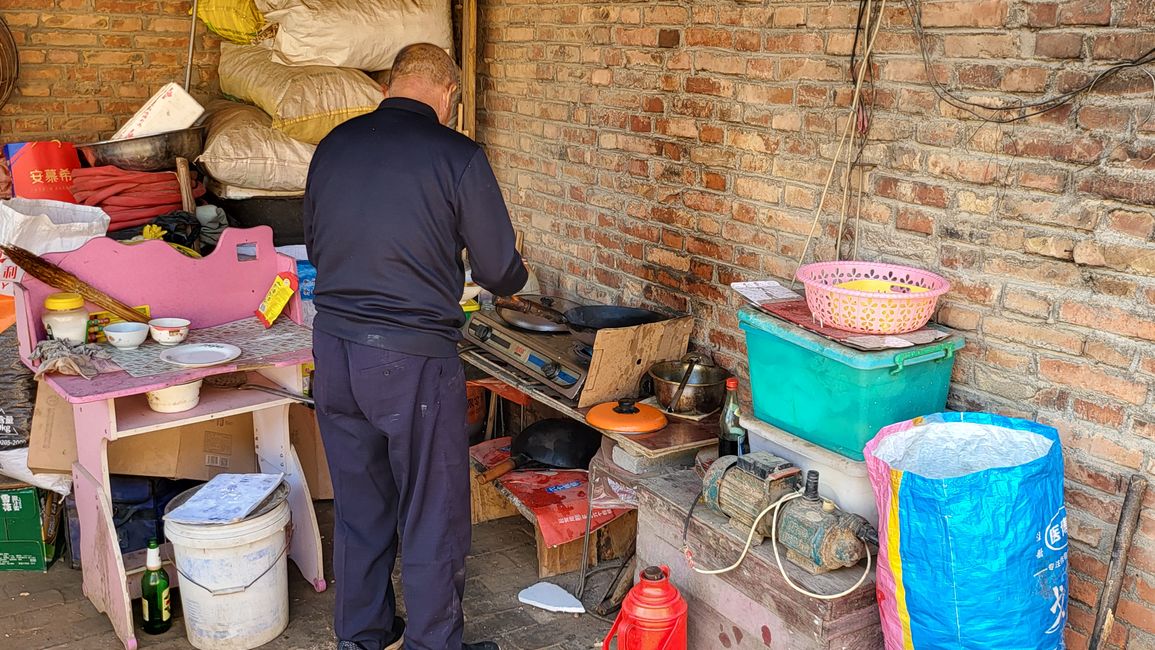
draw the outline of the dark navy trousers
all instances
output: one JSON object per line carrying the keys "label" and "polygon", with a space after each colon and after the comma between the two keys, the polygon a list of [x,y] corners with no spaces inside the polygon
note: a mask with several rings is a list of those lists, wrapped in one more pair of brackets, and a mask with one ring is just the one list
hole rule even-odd
{"label": "dark navy trousers", "polygon": [[336,582],[335,632],[340,639],[356,641],[369,650],[381,650],[389,636],[397,605],[391,577],[401,542],[401,579],[407,614],[405,650],[461,650],[463,627],[462,598],[465,582],[465,561],[471,539],[465,387],[463,367],[459,358],[428,358],[361,345],[314,331],[315,374],[313,388],[319,425],[332,477],[335,499],[334,571]]}

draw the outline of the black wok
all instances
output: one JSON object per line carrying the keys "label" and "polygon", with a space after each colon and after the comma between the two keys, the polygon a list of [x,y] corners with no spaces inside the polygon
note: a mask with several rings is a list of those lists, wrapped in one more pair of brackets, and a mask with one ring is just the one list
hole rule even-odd
{"label": "black wok", "polygon": [[602,329],[629,327],[668,320],[667,316],[645,309],[604,305],[591,305],[575,307],[567,310],[564,314],[551,308],[515,296],[510,298],[499,297],[494,300],[495,307],[522,312],[557,323],[566,325],[579,341],[588,345],[593,345],[597,332]]}
{"label": "black wok", "polygon": [[510,458],[489,469],[474,480],[479,483],[487,483],[521,467],[532,464],[561,469],[586,469],[601,445],[601,436],[600,432],[580,422],[567,418],[543,419],[530,425],[512,439]]}

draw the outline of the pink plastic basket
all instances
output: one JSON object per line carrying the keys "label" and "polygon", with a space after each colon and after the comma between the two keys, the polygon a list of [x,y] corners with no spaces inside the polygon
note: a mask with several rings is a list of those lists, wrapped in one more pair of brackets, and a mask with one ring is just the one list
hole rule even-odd
{"label": "pink plastic basket", "polygon": [[[938,297],[950,290],[950,283],[942,277],[933,273],[899,265],[858,261],[840,261],[804,265],[797,270],[796,277],[804,284],[807,303],[815,319],[822,324],[853,332],[871,334],[899,334],[914,331],[923,327],[933,315]],[[882,280],[927,288],[926,292],[912,293],[883,293],[845,289],[834,285],[862,279]]]}

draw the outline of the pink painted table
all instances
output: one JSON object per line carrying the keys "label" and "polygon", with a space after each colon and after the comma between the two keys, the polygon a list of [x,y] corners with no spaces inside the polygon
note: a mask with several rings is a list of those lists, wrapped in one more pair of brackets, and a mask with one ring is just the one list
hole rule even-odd
{"label": "pink painted table", "polygon": [[[50,386],[73,406],[78,458],[72,471],[81,531],[84,593],[97,608],[108,615],[117,634],[128,650],[137,648],[130,598],[139,597],[139,572],[144,566],[139,553],[122,556],[113,522],[106,451],[109,440],[245,413],[253,413],[256,452],[262,472],[283,472],[289,485],[293,532],[289,556],[317,591],[325,590],[319,529],[301,466],[289,441],[288,414],[292,400],[256,391],[203,387],[198,407],[181,413],[165,414],[150,410],[144,393],[218,374],[247,370],[252,381],[281,387],[300,394],[304,388],[302,365],[312,361],[308,331],[301,330],[299,345],[290,345],[288,351],[231,364],[137,378],[123,371],[103,373],[92,380],[51,374],[42,386]],[[189,318],[195,331],[251,317],[279,271],[295,271],[295,261],[274,251],[271,228],[263,226],[250,229],[225,229],[215,252],[200,261],[185,257],[161,241],[128,246],[106,238],[94,239],[76,251],[45,255],[50,260],[128,305],[149,305],[154,316]],[[15,294],[21,358],[31,367],[29,356],[36,342],[44,338],[41,315],[44,296],[57,291],[29,276]],[[288,318],[300,323],[300,302],[296,297],[288,308]],[[179,583],[177,571],[170,571],[170,577]],[[90,312],[100,309],[88,304]]]}

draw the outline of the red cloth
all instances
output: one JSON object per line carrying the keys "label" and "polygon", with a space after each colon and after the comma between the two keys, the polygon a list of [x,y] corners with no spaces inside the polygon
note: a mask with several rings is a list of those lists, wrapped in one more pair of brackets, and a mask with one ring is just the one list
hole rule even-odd
{"label": "red cloth", "polygon": [[[588,472],[573,470],[518,470],[496,480],[534,513],[543,540],[550,548],[582,538],[585,531],[585,522],[588,510]],[[480,443],[470,448],[471,458],[489,468],[509,458],[511,437],[502,437]],[[630,509],[594,508],[591,530],[595,530],[627,513]]]}
{"label": "red cloth", "polygon": [[[182,205],[179,185],[174,172],[136,172],[123,170],[113,166],[73,169],[71,191],[77,202],[84,205],[100,207],[110,216],[109,232],[148,224],[155,218],[180,209]],[[198,197],[205,193],[205,187],[199,181],[193,180],[193,196]]]}

